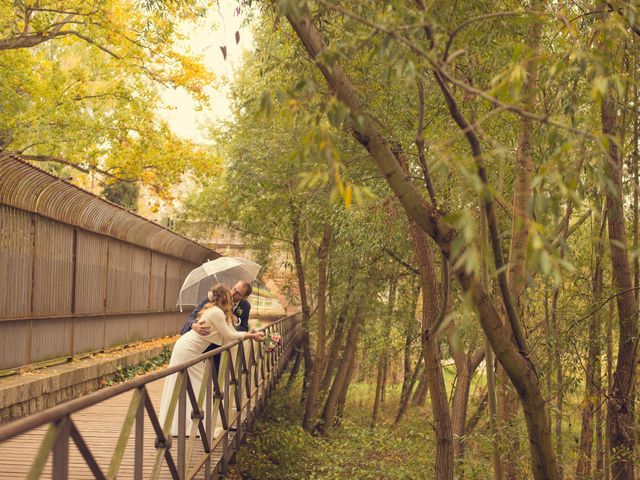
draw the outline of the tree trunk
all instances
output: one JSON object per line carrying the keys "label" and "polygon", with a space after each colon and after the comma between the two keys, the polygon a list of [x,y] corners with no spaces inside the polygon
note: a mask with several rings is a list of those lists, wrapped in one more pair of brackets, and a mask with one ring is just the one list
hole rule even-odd
{"label": "tree trunk", "polygon": [[[530,359],[521,352],[523,345],[516,347],[505,329],[498,312],[474,272],[468,272],[461,266],[455,269],[454,273],[463,290],[469,297],[477,308],[481,325],[499,360],[507,372],[519,395],[527,424],[533,476],[537,480],[557,480],[557,459],[552,445],[550,432],[538,378]],[[357,119],[352,125],[354,137],[365,147],[399,200],[409,218],[415,222],[420,229],[432,237],[451,264],[455,266],[457,258],[462,252],[458,250],[453,259],[451,244],[457,233],[444,219],[441,212],[428,204],[402,169],[378,127],[366,110],[356,90],[337,61],[329,68],[322,62],[314,62],[339,100],[349,108],[351,118]],[[321,35],[305,9],[299,12],[288,12],[287,17],[295,32],[313,60],[326,49]],[[491,231],[495,216],[488,222]],[[475,248],[470,245],[466,248]]]}
{"label": "tree trunk", "polygon": [[[612,300],[609,304],[609,311],[606,334],[607,354],[606,371],[607,369],[607,398],[610,398],[613,388],[613,333],[613,320],[615,313],[615,306]],[[611,439],[612,435],[611,430],[611,426],[609,423],[608,418],[605,418],[605,443],[604,466],[604,479],[609,480],[611,475],[611,457],[609,453],[611,449]]]}
{"label": "tree trunk", "polygon": [[429,240],[426,234],[411,221],[410,227],[412,241],[419,267],[422,292],[422,316],[423,348],[425,363],[425,375],[430,396],[436,435],[435,478],[446,480],[453,479],[454,471],[453,437],[452,426],[441,361],[438,335],[427,336],[426,333],[431,330],[439,316],[439,294],[432,252],[428,244]]}
{"label": "tree trunk", "polygon": [[[596,455],[594,480],[599,480],[603,478],[605,457],[607,451],[604,444],[603,433],[603,421],[604,417],[603,412],[602,389],[603,385],[602,378],[602,356],[600,356],[596,365],[595,373],[596,377],[595,393],[596,391],[595,403],[598,407],[596,410]],[[602,330],[598,333],[601,334]]]}
{"label": "tree trunk", "polygon": [[377,377],[375,394],[373,410],[372,412],[371,427],[375,426],[377,422],[378,414],[381,402],[382,396],[382,388],[384,380],[384,358],[385,357],[381,356],[378,362],[377,371]]}
{"label": "tree trunk", "polygon": [[321,433],[325,433],[333,423],[338,403],[344,387],[349,384],[351,374],[348,373],[353,370],[354,359],[356,354],[357,344],[364,315],[364,306],[367,288],[365,288],[362,296],[359,300],[348,332],[345,347],[335,376],[324,406],[322,417],[316,428]]}
{"label": "tree trunk", "polygon": [[555,431],[556,443],[556,449],[559,460],[559,476],[562,480],[564,467],[563,458],[562,421],[564,393],[563,388],[563,377],[561,357],[560,338],[559,339],[560,331],[558,326],[557,313],[557,307],[559,295],[559,286],[555,286],[552,294],[551,313],[551,329],[553,341],[553,360],[556,376],[556,385]]}
{"label": "tree trunk", "polygon": [[327,267],[328,255],[332,233],[332,229],[330,224],[326,224],[324,230],[322,240],[318,250],[318,297],[317,320],[316,345],[316,356],[307,395],[304,415],[303,420],[303,428],[308,431],[313,427],[316,411],[321,378],[324,372],[325,358],[326,334],[326,297],[327,275]]}
{"label": "tree trunk", "polygon": [[[624,213],[622,183],[622,160],[616,141],[609,140],[609,148],[603,160],[605,176],[610,184],[605,186],[609,239],[613,281],[617,297],[619,332],[618,354],[613,379],[612,391],[607,403],[607,422],[610,427],[611,435],[610,449],[612,473],[613,478],[617,480],[625,480],[634,478],[634,464],[633,460],[634,444],[634,378],[638,329],[637,324],[637,306],[633,289],[633,280],[627,250],[626,230]],[[618,134],[616,105],[610,88],[601,101],[602,133],[610,139]]]}
{"label": "tree trunk", "polygon": [[380,401],[381,405],[384,405],[386,398],[386,389],[388,381],[388,376],[389,356],[387,350],[387,354],[384,359],[384,363],[381,392],[380,393]]}
{"label": "tree trunk", "polygon": [[[599,383],[600,336],[602,328],[600,311],[596,311],[590,320],[588,339],[588,355],[586,368],[585,391],[582,413],[582,420],[580,442],[576,472],[576,478],[588,478],[591,474],[592,449],[593,441],[593,420],[597,405],[596,400],[597,392],[596,388]],[[597,308],[602,299],[603,281],[602,262],[605,220],[606,211],[603,216],[599,235],[596,241],[594,268],[592,280],[593,298],[592,304]]]}
{"label": "tree trunk", "polygon": [[413,394],[412,401],[413,406],[425,406],[428,392],[428,374],[425,368],[420,377],[418,384]]}
{"label": "tree trunk", "polygon": [[[474,374],[480,363],[485,357],[484,349],[480,349],[468,357],[461,348],[457,353],[454,348],[454,360],[456,364],[457,380],[453,395],[452,418],[452,422],[454,457],[457,465],[464,463],[464,440],[465,442],[468,403],[471,383]],[[450,345],[458,343],[449,341]]]}
{"label": "tree trunk", "polygon": [[292,231],[292,244],[294,252],[295,266],[299,289],[302,314],[302,332],[301,341],[303,350],[304,364],[304,372],[301,398],[301,402],[305,404],[307,396],[307,390],[313,369],[313,363],[311,351],[309,332],[310,324],[310,307],[308,301],[306,290],[306,282],[304,268],[302,260],[302,255],[300,239],[300,211],[290,204]]}
{"label": "tree trunk", "polygon": [[387,309],[387,318],[384,324],[382,336],[384,343],[381,356],[380,356],[377,367],[377,376],[375,396],[372,416],[371,427],[375,426],[377,419],[380,406],[383,402],[383,396],[386,374],[386,366],[389,348],[389,343],[388,339],[390,332],[395,304],[395,300],[397,288],[398,276],[393,276],[390,281],[388,302]]}
{"label": "tree trunk", "polygon": [[638,102],[640,98],[638,94],[638,60],[637,37],[633,36],[633,65],[632,69],[633,73],[633,94],[634,98],[633,103],[634,108],[633,113],[633,140],[632,138],[633,152],[631,157],[632,163],[630,170],[632,174],[633,196],[633,216],[632,220],[633,240],[633,266],[633,282],[636,306],[640,309],[640,259],[638,254],[639,250],[639,196],[640,192],[639,167],[639,144],[640,139],[639,135],[640,111],[638,107]]}
{"label": "tree trunk", "polygon": [[[524,474],[519,463],[520,455],[520,448],[519,429],[517,423],[518,410],[517,393],[510,380],[507,372],[499,362],[496,369],[497,407],[497,415],[499,427],[498,432],[498,442],[501,447],[499,455],[500,461],[500,469],[504,479],[513,480],[521,479]],[[546,426],[550,429],[551,426],[549,422]]]}
{"label": "tree trunk", "polygon": [[339,357],[339,353],[342,347],[343,340],[344,336],[347,313],[345,308],[345,311],[340,313],[337,318],[337,323],[334,335],[328,355],[323,379],[322,380],[320,388],[321,391],[326,391],[329,387],[331,383]]}
{"label": "tree trunk", "polygon": [[[498,439],[498,434],[496,425],[497,421],[497,411],[496,368],[495,355],[486,335],[483,335],[485,354],[486,360],[485,365],[487,380],[487,400],[489,408],[489,425],[492,447],[492,463],[494,475],[494,480],[502,480],[503,476],[502,464],[500,456],[500,445]],[[479,211],[481,230],[481,237],[480,241],[481,255],[481,281],[486,291],[489,291],[488,252],[489,252],[487,223],[485,215],[481,207]]]}
{"label": "tree trunk", "polygon": [[[398,412],[395,419],[394,424],[398,424],[404,415],[408,406],[412,393],[414,390],[415,384],[422,370],[424,356],[422,351],[421,351],[412,374],[410,369],[408,374],[405,370],[405,381],[403,384],[403,390],[401,394]],[[406,382],[406,390],[404,387]]]}
{"label": "tree trunk", "polygon": [[422,349],[420,344],[419,355],[414,368],[412,368],[412,343],[416,340],[415,323],[415,315],[418,298],[420,294],[419,281],[417,286],[412,284],[411,291],[411,298],[409,316],[407,319],[404,349],[403,362],[404,371],[398,410],[394,423],[395,424],[399,423],[405,412],[414,389],[415,383],[418,379],[422,367],[423,355]]}
{"label": "tree trunk", "polygon": [[[639,159],[640,155],[638,142],[640,141],[640,111],[638,108],[638,102],[640,99],[638,92],[638,80],[637,76],[638,68],[638,62],[637,39],[634,35],[633,40],[634,47],[633,50],[633,66],[632,70],[634,103],[633,137],[632,141],[633,151],[631,158],[632,164],[630,169],[632,173],[633,197],[633,218],[632,222],[633,236],[633,251],[638,253],[639,243],[639,196],[640,192],[639,165]],[[633,268],[635,295],[636,304],[640,304],[640,291],[638,288],[640,285],[640,257],[636,254],[633,258]]]}
{"label": "tree trunk", "polygon": [[355,360],[355,351],[352,357],[347,369],[346,379],[342,386],[340,393],[339,392],[336,408],[336,413],[333,422],[333,426],[339,426],[344,418],[344,411],[346,403],[348,393],[356,363]]}
{"label": "tree trunk", "polygon": [[[530,215],[532,195],[532,179],[534,167],[531,140],[533,130],[532,119],[521,115],[515,166],[515,175],[513,187],[513,210],[512,233],[509,251],[507,281],[515,302],[515,307],[521,317],[523,309],[522,301],[526,285],[526,255],[529,236]],[[535,112],[539,74],[539,48],[542,28],[540,20],[534,17],[527,33],[525,44],[530,57],[524,65],[526,74],[523,81],[521,94],[524,107],[527,111]],[[507,432],[516,430],[518,407],[516,397],[510,385],[506,384],[506,376],[502,375],[503,384],[501,399],[502,407],[499,411]],[[518,471],[518,464],[520,445],[515,434],[506,440],[506,453],[502,458],[501,469],[509,480],[522,477]],[[545,6],[543,1],[533,0],[532,11],[543,11]],[[558,473],[562,478],[561,469]]]}
{"label": "tree trunk", "polygon": [[[413,339],[413,333],[409,329],[406,334],[403,352],[403,380],[401,388],[400,400],[400,404],[401,404],[406,395],[412,377],[411,354],[411,346]],[[420,360],[422,354],[420,352]],[[418,363],[416,362],[416,368]]]}
{"label": "tree trunk", "polygon": [[[329,352],[327,356],[326,366],[320,389],[323,392],[329,388],[339,357],[339,353],[342,347],[345,330],[346,317],[349,311],[351,297],[353,292],[353,288],[349,288],[346,294],[344,303],[341,308],[337,316],[335,329]],[[355,270],[355,265],[351,270],[347,282],[348,286],[352,284],[355,278],[352,274]]]}

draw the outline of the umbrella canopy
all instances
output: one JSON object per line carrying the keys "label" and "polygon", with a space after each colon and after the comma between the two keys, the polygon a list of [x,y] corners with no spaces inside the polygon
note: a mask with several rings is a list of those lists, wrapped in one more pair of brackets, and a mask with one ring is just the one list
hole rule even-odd
{"label": "umbrella canopy", "polygon": [[254,280],[261,267],[259,264],[246,259],[235,257],[220,257],[214,260],[206,262],[200,266],[191,271],[184,281],[178,297],[177,306],[190,305],[198,305],[206,296],[208,291],[213,284],[220,283],[225,285],[230,288],[239,281],[245,281],[250,282]]}

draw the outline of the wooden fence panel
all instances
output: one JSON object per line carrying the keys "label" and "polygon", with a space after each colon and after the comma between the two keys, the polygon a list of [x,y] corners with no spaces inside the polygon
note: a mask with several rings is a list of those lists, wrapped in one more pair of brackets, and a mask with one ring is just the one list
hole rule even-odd
{"label": "wooden fence panel", "polygon": [[32,222],[33,214],[17,209],[6,206],[0,204],[0,271],[3,275],[0,281],[0,318],[27,317],[31,312],[33,253]]}
{"label": "wooden fence panel", "polygon": [[150,285],[150,297],[149,310],[156,311],[164,309],[165,285],[165,273],[167,265],[167,257],[160,253],[152,252],[150,270],[151,274]]}
{"label": "wooden fence panel", "polygon": [[40,217],[36,217],[35,228],[35,260],[33,284],[33,316],[45,316],[67,315],[71,314],[73,274],[73,245],[74,231],[73,227]]}
{"label": "wooden fence panel", "polygon": [[75,303],[75,314],[95,314],[105,312],[106,308],[107,282],[107,264],[109,239],[103,236],[79,230],[77,236]]}
{"label": "wooden fence panel", "polygon": [[130,312],[141,312],[149,309],[150,277],[151,251],[137,247],[134,247],[132,254],[132,259],[129,267],[131,279]]}
{"label": "wooden fence panel", "polygon": [[177,333],[187,314],[178,312],[175,306],[179,290],[188,272],[204,261],[219,257],[217,253],[135,214],[105,201],[31,165],[14,155],[1,152],[0,157],[0,270],[3,274],[0,278],[0,371],[58,358],[63,360],[71,356],[145,339]]}

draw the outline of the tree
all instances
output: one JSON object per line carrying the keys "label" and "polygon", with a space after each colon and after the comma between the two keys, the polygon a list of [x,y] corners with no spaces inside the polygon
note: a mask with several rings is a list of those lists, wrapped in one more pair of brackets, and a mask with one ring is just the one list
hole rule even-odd
{"label": "tree", "polygon": [[[340,407],[352,381],[373,381],[368,368],[377,365],[374,418],[379,419],[387,348],[379,337],[394,337],[392,351],[406,354],[389,365],[404,372],[399,419],[407,408],[418,378],[424,379],[417,397],[429,396],[438,453],[435,466],[441,477],[462,476],[480,449],[473,439],[491,440],[496,478],[560,478],[570,470],[575,446],[568,439],[566,422],[583,414],[574,399],[585,399],[579,471],[583,473],[596,430],[597,470],[602,467],[602,434],[597,414],[594,430],[589,427],[594,397],[609,398],[608,439],[614,475],[630,478],[634,448],[632,434],[635,311],[629,236],[637,230],[637,215],[625,212],[638,180],[634,171],[637,136],[628,133],[635,123],[636,49],[622,48],[637,32],[631,6],[535,3],[524,9],[504,1],[491,7],[472,2],[428,6],[421,1],[386,3],[384,8],[358,1],[334,1],[265,3],[256,26],[258,48],[241,75],[236,116],[218,142],[227,170],[222,199],[248,197],[227,220],[271,253],[284,246],[290,253],[301,291],[306,291],[308,382],[314,382],[305,423],[309,431],[324,401],[318,431],[324,432],[340,421]],[[607,364],[618,354],[617,376],[607,375],[614,395],[606,393],[599,374],[597,345],[602,336],[595,313],[616,301],[619,321],[607,335],[620,343],[606,354]],[[424,322],[420,333],[404,325],[385,325],[380,318],[409,310],[420,273]],[[502,394],[500,404],[512,406],[506,422],[497,422],[492,352],[500,364],[499,388],[513,386],[518,402]],[[440,356],[453,359],[455,370],[451,411],[442,395]],[[488,361],[486,402],[468,392],[476,368],[485,353]],[[605,250],[601,196],[606,198],[610,242]],[[396,308],[388,287],[395,277],[403,296]],[[489,432],[476,426],[486,403],[490,410]],[[466,423],[466,412],[475,400],[479,411]],[[526,444],[531,455],[528,467],[521,458]],[[529,443],[519,437],[525,423]],[[614,222],[608,209],[617,203]],[[502,465],[495,461],[502,450]]]}
{"label": "tree", "polygon": [[133,211],[137,211],[137,204],[139,196],[139,184],[133,182],[118,181],[112,184],[107,184],[102,191],[102,195],[108,200]]}
{"label": "tree", "polygon": [[[490,301],[477,277],[463,268],[458,268],[455,273],[463,288],[473,299],[480,313],[481,323],[495,352],[518,391],[525,413],[529,434],[534,476],[538,478],[557,478],[556,458],[551,447],[551,438],[547,423],[543,400],[537,378],[531,364],[524,356],[526,349],[515,328],[516,344],[510,342],[495,306]],[[460,253],[456,251],[452,257],[451,242],[458,234],[434,207],[428,204],[402,172],[397,159],[363,105],[355,88],[337,63],[333,64],[329,70],[326,65],[318,63],[319,68],[340,100],[348,106],[352,118],[356,119],[353,130],[357,140],[366,148],[402,204],[409,217],[417,223],[421,229],[436,241],[446,258],[455,264]],[[325,49],[321,35],[307,13],[289,11],[287,17],[313,60]],[[489,227],[494,245],[493,251],[497,268],[501,268],[501,254],[495,244],[497,233],[490,192],[484,194]],[[502,296],[508,311],[511,303],[509,291],[505,291]],[[480,178],[483,179],[483,167],[479,166]],[[513,317],[512,328],[518,325]],[[515,318],[516,313],[512,310],[509,314]]]}
{"label": "tree", "polygon": [[216,159],[209,149],[177,137],[154,111],[160,104],[159,87],[184,88],[204,105],[207,101],[203,86],[214,79],[197,57],[179,53],[178,22],[196,18],[201,12],[189,3],[173,6],[147,8],[137,3],[120,0],[101,2],[86,2],[53,0],[44,2],[20,2],[0,8],[0,86],[0,104],[3,114],[0,124],[0,148],[17,152],[29,161],[55,163],[84,174],[95,173],[99,180],[112,182],[118,179],[141,182],[154,188],[157,194],[168,196],[168,187],[178,181],[184,172],[191,171],[201,177],[215,172]]}

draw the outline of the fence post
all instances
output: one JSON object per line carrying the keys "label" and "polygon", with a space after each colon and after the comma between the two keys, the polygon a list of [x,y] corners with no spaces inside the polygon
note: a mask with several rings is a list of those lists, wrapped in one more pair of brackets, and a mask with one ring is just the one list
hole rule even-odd
{"label": "fence post", "polygon": [[147,394],[145,386],[140,388],[141,397],[137,412],[136,413],[135,439],[134,466],[134,480],[142,480],[143,476],[144,441],[144,408]]}
{"label": "fence post", "polygon": [[236,434],[234,441],[235,449],[236,453],[239,450],[243,433],[242,429],[243,421],[242,423],[243,403],[243,380],[245,359],[244,346],[244,340],[238,346],[237,355],[236,357],[237,361],[236,372],[237,370],[236,381],[237,381],[235,394],[237,399],[238,399],[236,403],[238,411],[237,411]]}
{"label": "fence post", "polygon": [[[214,435],[212,431],[212,404],[213,400],[212,391],[212,381],[215,369],[213,357],[211,357],[207,360],[210,365],[208,377],[202,380],[206,382],[205,401],[205,427],[208,443],[211,447]],[[209,455],[205,462],[205,478],[207,479],[211,478],[211,456]],[[211,453],[213,453],[213,449],[211,448]],[[217,376],[217,371],[215,373]]]}
{"label": "fence post", "polygon": [[53,480],[65,480],[68,478],[69,456],[70,418],[66,416],[56,422],[59,430],[53,449]]}
{"label": "fence post", "polygon": [[230,386],[230,369],[233,362],[231,360],[231,351],[229,349],[224,352],[227,358],[227,361],[224,370],[223,399],[225,422],[226,426],[222,441],[223,451],[221,465],[221,473],[225,476],[228,472],[228,466],[230,453],[229,448],[230,411],[231,409],[229,392]]}
{"label": "fence post", "polygon": [[178,468],[179,478],[182,479],[186,478],[185,454],[186,450],[185,448],[186,420],[187,384],[189,381],[189,376],[188,369],[184,370],[185,379],[181,385],[179,396],[178,405]]}

